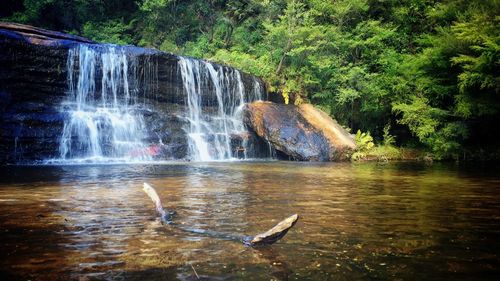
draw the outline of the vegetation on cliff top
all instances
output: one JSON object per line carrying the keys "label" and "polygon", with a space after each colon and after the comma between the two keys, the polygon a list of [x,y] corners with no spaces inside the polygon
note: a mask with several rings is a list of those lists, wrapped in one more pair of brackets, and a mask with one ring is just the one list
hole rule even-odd
{"label": "vegetation on cliff top", "polygon": [[7,0],[7,7],[0,15],[2,20],[19,22],[82,35],[98,41],[123,44],[133,44],[225,63],[262,77],[269,83],[270,90],[281,95],[288,101],[297,103],[308,101],[327,111],[344,125],[355,131],[369,132],[380,143],[388,136],[392,137],[390,148],[395,144],[426,149],[436,158],[453,159],[466,158],[476,155],[484,158],[498,157],[499,145],[497,127],[500,121],[499,77],[500,0],[341,0],[333,1],[311,0],[237,0],[233,1],[213,0],[208,1],[194,0],[185,1],[165,0],[27,0],[21,1]]}

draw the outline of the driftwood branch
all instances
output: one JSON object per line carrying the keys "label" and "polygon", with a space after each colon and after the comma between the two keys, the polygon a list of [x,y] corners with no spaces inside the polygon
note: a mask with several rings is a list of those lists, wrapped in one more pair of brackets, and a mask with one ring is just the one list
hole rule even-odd
{"label": "driftwood branch", "polygon": [[[242,236],[234,235],[212,231],[208,231],[193,230],[188,228],[177,226],[182,230],[198,234],[205,234],[214,237],[224,239],[231,238],[231,240],[237,240],[243,242],[245,245],[254,247],[255,246],[269,245],[275,243],[286,235],[289,229],[290,229],[295,225],[298,220],[299,216],[295,214],[280,222],[272,228],[265,232],[252,236]],[[143,190],[152,200],[158,213],[163,221],[168,224],[173,224],[172,217],[173,212],[167,212],[163,207],[160,199],[154,188],[145,182],[143,185]]]}
{"label": "driftwood branch", "polygon": [[156,210],[159,214],[162,219],[166,216],[166,214],[165,210],[164,210],[160,199],[153,187],[146,183],[143,183],[143,190],[151,199],[155,205]]}
{"label": "driftwood branch", "polygon": [[251,246],[263,245],[267,245],[272,244],[276,242],[286,235],[289,229],[293,227],[298,220],[298,214],[294,214],[278,223],[277,225],[265,232],[257,235],[253,237],[253,238],[250,242]]}

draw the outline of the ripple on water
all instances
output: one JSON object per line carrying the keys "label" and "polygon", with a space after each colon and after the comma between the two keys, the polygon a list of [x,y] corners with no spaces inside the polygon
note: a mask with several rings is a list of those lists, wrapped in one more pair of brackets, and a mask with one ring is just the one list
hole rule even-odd
{"label": "ripple on water", "polygon": [[[20,279],[163,279],[195,279],[193,267],[199,276],[206,279],[301,280],[437,279],[441,280],[470,279],[487,279],[500,271],[496,254],[500,251],[496,238],[500,230],[500,200],[499,179],[495,167],[458,167],[454,165],[422,165],[411,163],[381,165],[373,164],[327,164],[277,162],[247,162],[157,165],[128,165],[24,167],[9,167],[0,183],[0,240],[2,244],[0,259],[2,274]],[[204,234],[205,230],[216,230],[241,235],[263,232],[291,213],[300,213],[301,219],[283,240],[271,247],[252,249],[235,242],[215,239]],[[149,199],[140,189],[145,180],[156,188],[166,207],[176,209],[178,225],[199,229],[196,233],[186,233],[173,226],[161,224]]]}

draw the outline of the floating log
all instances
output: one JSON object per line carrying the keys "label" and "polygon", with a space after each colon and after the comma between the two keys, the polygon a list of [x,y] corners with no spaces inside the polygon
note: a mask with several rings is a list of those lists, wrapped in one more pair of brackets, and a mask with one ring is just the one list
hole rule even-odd
{"label": "floating log", "polygon": [[[276,242],[285,236],[289,230],[295,225],[299,217],[297,213],[280,222],[272,228],[265,232],[252,236],[242,236],[213,231],[192,229],[181,226],[177,226],[180,229],[188,232],[207,235],[212,237],[239,241],[248,246],[255,247],[257,246],[270,245]],[[154,188],[150,185],[144,182],[143,186],[143,190],[151,199],[155,205],[155,208],[163,222],[176,226],[171,219],[175,213],[174,211],[166,211],[163,207],[160,199]]]}

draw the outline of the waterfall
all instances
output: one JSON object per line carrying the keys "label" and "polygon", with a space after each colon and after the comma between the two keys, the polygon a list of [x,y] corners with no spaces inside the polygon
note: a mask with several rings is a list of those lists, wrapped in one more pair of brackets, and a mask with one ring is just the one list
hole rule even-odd
{"label": "waterfall", "polygon": [[69,50],[67,63],[68,83],[68,98],[63,104],[61,109],[67,116],[60,141],[60,158],[64,160],[113,161],[150,160],[151,156],[147,154],[147,147],[142,141],[145,136],[145,125],[142,116],[139,111],[140,104],[138,104],[139,80],[137,76],[137,62],[127,56],[124,47],[108,45],[93,46],[82,44],[77,47]]}
{"label": "waterfall", "polygon": [[194,59],[180,57],[178,62],[186,97],[186,104],[188,108],[187,116],[188,124],[185,129],[188,137],[188,149],[189,157],[195,161],[202,161],[225,160],[237,158],[247,158],[249,133],[245,128],[242,118],[242,109],[245,103],[262,99],[262,85],[255,79],[251,90],[246,93],[241,74],[238,70]]}
{"label": "waterfall", "polygon": [[[160,123],[145,122],[145,116],[151,120],[168,120],[162,118],[164,107],[155,105],[158,101],[158,95],[171,96],[176,93],[176,88],[164,88],[160,94],[158,89],[159,73],[163,75],[169,72],[159,72],[157,61],[149,54],[135,53],[133,47],[110,45],[93,45],[82,44],[69,50],[67,61],[67,80],[68,88],[67,97],[59,109],[65,117],[59,145],[59,161],[86,162],[116,162],[149,161],[155,158],[172,159],[169,148],[179,144],[171,142],[172,133]],[[184,103],[186,110],[177,117],[185,132],[187,152],[186,158],[195,161],[207,161],[262,157],[262,147],[252,134],[248,132],[243,123],[242,109],[245,103],[261,99],[264,88],[261,82],[253,77],[246,76],[244,81],[241,72],[235,69],[189,58],[178,57],[175,66],[178,72],[172,76],[162,76],[162,79],[170,79],[171,83],[181,82],[178,87],[183,93],[180,100],[170,100],[176,103]],[[161,138],[171,141],[164,143]],[[184,157],[180,155],[176,159]]]}

